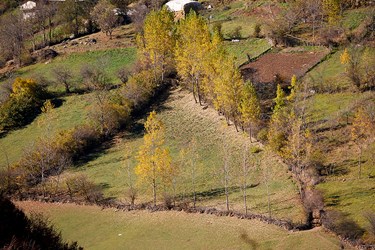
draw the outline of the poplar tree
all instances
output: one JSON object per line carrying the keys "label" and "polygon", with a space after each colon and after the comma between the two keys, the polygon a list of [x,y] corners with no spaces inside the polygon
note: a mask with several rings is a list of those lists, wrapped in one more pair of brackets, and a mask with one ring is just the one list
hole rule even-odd
{"label": "poplar tree", "polygon": [[177,29],[177,33],[178,37],[175,51],[175,55],[177,71],[183,82],[188,88],[192,90],[194,98],[196,102],[202,104],[202,99],[203,95],[202,90],[202,80],[204,76],[204,63],[207,58],[209,49],[211,45],[209,28],[205,19],[194,12],[190,12],[186,17],[185,20],[181,20]]}
{"label": "poplar tree", "polygon": [[[222,112],[226,118],[228,125],[230,118],[232,118],[237,130],[238,130],[237,126],[239,121],[240,115],[239,108],[244,86],[243,80],[239,71],[235,64],[234,57],[226,56],[226,60],[223,60],[217,69],[217,76],[214,81],[216,98],[215,103],[215,108]],[[224,52],[223,58],[225,58],[226,53]]]}
{"label": "poplar tree", "polygon": [[286,99],[289,101],[294,101],[296,97],[297,87],[297,79],[296,75],[293,75],[291,79],[291,83],[289,87],[290,91],[290,93],[288,97]]}
{"label": "poplar tree", "polygon": [[174,31],[175,27],[173,14],[165,8],[159,11],[151,11],[147,16],[144,23],[143,34],[137,38],[138,46],[143,54],[145,61],[146,59],[150,63],[154,73],[155,82],[158,82],[159,78],[162,82],[163,81],[169,65],[172,65],[174,60],[174,50],[176,42],[175,37],[175,33]]}
{"label": "poplar tree", "polygon": [[259,101],[257,97],[256,91],[252,83],[251,82],[247,82],[244,86],[243,94],[241,98],[239,109],[241,116],[241,121],[249,130],[250,142],[252,142],[252,127],[259,121],[260,115],[260,106]]}
{"label": "poplar tree", "polygon": [[279,152],[281,150],[285,143],[286,137],[285,131],[285,127],[284,125],[286,117],[285,106],[285,94],[280,85],[277,85],[276,97],[274,100],[275,104],[273,109],[273,113],[271,117],[268,134],[268,140],[271,147],[274,151]]}
{"label": "poplar tree", "polygon": [[152,111],[148,117],[145,126],[146,133],[144,136],[144,141],[140,148],[136,157],[138,163],[135,169],[136,176],[140,177],[140,181],[151,185],[153,193],[153,204],[156,205],[157,191],[159,184],[167,186],[171,184],[174,175],[176,171],[172,164],[169,149],[164,146],[164,125],[160,119],[157,116],[155,111]]}

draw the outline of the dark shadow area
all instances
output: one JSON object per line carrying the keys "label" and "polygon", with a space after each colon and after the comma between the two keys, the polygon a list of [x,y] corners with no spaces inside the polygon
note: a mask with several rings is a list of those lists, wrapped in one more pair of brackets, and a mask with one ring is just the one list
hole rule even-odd
{"label": "dark shadow area", "polygon": [[246,233],[246,231],[244,231],[240,233],[240,238],[243,242],[247,243],[245,244],[250,248],[248,249],[255,250],[259,248],[259,244]]}
{"label": "dark shadow area", "polygon": [[327,199],[325,205],[328,207],[336,206],[340,204],[340,196],[338,195],[333,195],[329,196],[329,202]]}
{"label": "dark shadow area", "polygon": [[[154,97],[148,103],[136,108],[136,109],[132,114],[132,122],[120,129],[119,133],[124,133],[123,139],[135,139],[143,137],[144,133],[144,128],[143,123],[139,120],[146,118],[149,112],[155,110],[159,111],[168,109],[163,105],[170,95],[170,85],[166,84],[165,86],[155,93]],[[94,147],[88,151],[88,153],[82,155],[75,161],[74,168],[78,168],[81,167],[87,163],[96,159],[105,154],[107,149],[108,150],[114,145],[113,136],[107,139],[103,142]]]}
{"label": "dark shadow area", "polygon": [[58,108],[62,106],[65,102],[65,100],[60,98],[55,98],[51,100],[51,101],[54,106],[54,108]]}
{"label": "dark shadow area", "polygon": [[87,163],[94,160],[98,158],[106,153],[105,151],[112,147],[113,146],[113,142],[111,141],[106,141],[102,143],[100,143],[95,147],[91,148],[87,154],[80,155],[79,159],[76,159],[75,164],[71,167],[74,168],[79,168],[86,164]]}

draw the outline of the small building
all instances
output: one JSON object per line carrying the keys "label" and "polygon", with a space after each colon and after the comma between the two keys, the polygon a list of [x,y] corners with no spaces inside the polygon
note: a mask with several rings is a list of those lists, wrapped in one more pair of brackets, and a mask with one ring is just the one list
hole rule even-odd
{"label": "small building", "polygon": [[197,1],[191,0],[171,0],[165,4],[170,11],[174,12],[176,19],[178,19],[182,18],[188,13],[192,10],[197,11],[198,11],[204,8],[203,7],[202,4]]}
{"label": "small building", "polygon": [[23,19],[28,19],[34,16],[35,14],[34,8],[35,9],[37,5],[36,2],[32,1],[27,1],[27,2],[23,4],[20,7],[21,12],[22,10],[23,15]]}
{"label": "small building", "polygon": [[35,7],[36,9],[36,2],[32,1],[27,1],[27,2],[21,5],[20,8],[23,11],[30,11],[34,9]]}

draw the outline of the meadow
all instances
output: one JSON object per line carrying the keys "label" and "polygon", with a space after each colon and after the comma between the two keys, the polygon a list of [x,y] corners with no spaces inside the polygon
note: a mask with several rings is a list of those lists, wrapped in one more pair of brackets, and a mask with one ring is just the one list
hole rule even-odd
{"label": "meadow", "polygon": [[[225,208],[222,167],[223,161],[223,143],[228,145],[228,150],[232,156],[230,175],[230,208],[236,210],[243,211],[242,198],[239,182],[241,167],[240,160],[244,144],[249,142],[249,138],[241,132],[236,132],[234,126],[226,126],[223,117],[218,116],[216,111],[211,108],[204,109],[195,103],[191,94],[180,89],[173,89],[167,99],[159,105],[153,107],[165,125],[166,129],[166,144],[170,149],[174,163],[179,169],[179,176],[174,187],[175,193],[182,200],[191,200],[193,187],[191,183],[189,165],[182,163],[189,159],[181,160],[180,151],[187,148],[192,138],[196,139],[197,158],[196,185],[199,205],[216,207],[221,209]],[[85,173],[90,179],[104,187],[104,192],[107,196],[118,198],[126,202],[126,191],[131,184],[136,186],[140,189],[139,201],[149,201],[151,197],[150,189],[144,185],[139,185],[133,170],[137,163],[135,156],[142,142],[144,117],[139,120],[126,132],[114,138],[112,146],[101,152],[97,152],[88,156],[90,160],[82,165],[69,171],[69,173]],[[297,187],[293,182],[286,166],[259,143],[254,143],[249,147],[258,153],[252,153],[251,160],[252,169],[248,177],[248,183],[252,186],[247,189],[249,210],[258,213],[267,214],[267,184],[268,182],[271,204],[272,216],[291,220],[300,223],[304,221],[304,215],[302,206],[299,201]],[[163,192],[161,190],[159,196],[160,202]],[[169,195],[173,194],[171,190],[166,190]],[[131,178],[128,177],[130,170]]]}
{"label": "meadow", "polygon": [[[25,78],[29,77],[34,78],[40,78],[40,75],[49,82],[54,82],[53,69],[55,68],[64,67],[71,70],[73,78],[72,77],[73,86],[79,87],[82,82],[81,69],[85,66],[95,65],[104,70],[108,76],[110,81],[114,83],[121,83],[117,76],[118,71],[123,68],[130,68],[136,59],[136,47],[130,47],[128,48],[118,48],[102,50],[79,52],[68,54],[63,54],[45,63],[39,63],[24,67],[15,72],[15,76]],[[57,90],[61,91],[63,87],[57,87]],[[56,87],[52,89],[56,90]]]}
{"label": "meadow", "polygon": [[[52,204],[33,202],[17,202],[17,205],[29,214],[33,212],[41,213],[50,220],[61,233],[64,239],[70,241],[76,241],[86,249],[250,249],[318,249],[322,250],[329,249],[338,249],[341,244],[337,238],[321,229],[298,232],[291,232],[254,220],[241,220],[230,217],[217,217],[212,215],[198,214],[187,214],[183,212],[175,212],[171,211],[161,212],[136,211],[126,212],[109,209],[104,210],[95,206],[81,206],[70,204]],[[348,246],[344,245],[346,249],[352,249]]]}
{"label": "meadow", "polygon": [[56,107],[53,111],[52,119],[46,125],[45,120],[46,115],[44,114],[39,115],[32,123],[20,129],[7,133],[5,137],[0,138],[0,147],[1,151],[0,164],[0,168],[6,167],[8,163],[11,164],[16,163],[21,157],[24,151],[28,149],[41,138],[52,137],[60,131],[66,129],[70,129],[77,125],[87,122],[88,114],[89,110],[88,109],[93,98],[91,94],[80,95],[74,94],[72,95],[63,97],[58,101],[62,104]]}

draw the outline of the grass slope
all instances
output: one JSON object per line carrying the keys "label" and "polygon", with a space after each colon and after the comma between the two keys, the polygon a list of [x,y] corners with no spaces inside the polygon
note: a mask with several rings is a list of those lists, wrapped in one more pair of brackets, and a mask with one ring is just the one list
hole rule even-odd
{"label": "grass slope", "polygon": [[[248,137],[236,132],[233,126],[224,125],[224,118],[218,116],[216,112],[210,108],[204,109],[195,103],[190,93],[178,89],[173,90],[167,101],[155,109],[166,126],[166,141],[171,151],[173,160],[178,164],[179,151],[184,148],[194,136],[197,140],[197,148],[199,152],[197,178],[197,190],[199,194],[199,204],[224,208],[225,203],[224,192],[222,182],[222,143],[225,135],[232,156],[241,151],[241,145],[249,141]],[[270,181],[270,192],[272,213],[275,217],[290,219],[300,223],[303,219],[303,210],[298,198],[297,190],[287,171],[286,166],[282,164],[265,149],[259,153],[255,154],[252,163],[260,162],[258,166],[254,166],[247,180],[256,187],[248,188],[248,205],[251,211],[267,214],[267,189],[265,183],[264,174],[267,168],[271,176]],[[104,186],[106,195],[120,198],[124,198],[129,181],[126,165],[125,154],[128,150],[132,156],[129,162],[132,173],[136,163],[135,156],[139,147],[143,142],[143,129],[142,124],[145,120],[141,120],[132,131],[116,138],[112,146],[104,152],[90,155],[87,163],[71,171],[87,174],[90,178]],[[238,174],[240,170],[240,163],[231,163],[231,186],[230,193],[231,209],[242,210],[242,197],[238,185]],[[180,171],[185,178],[178,179],[176,183],[177,194],[188,198],[192,191],[192,186],[186,174],[187,170],[181,167]],[[141,188],[141,199],[150,200],[150,194],[148,188]],[[254,142],[253,147],[262,147]],[[162,190],[158,196],[161,197]]]}
{"label": "grass slope", "polygon": [[62,98],[62,105],[54,109],[54,113],[53,118],[48,126],[42,122],[46,114],[39,115],[32,123],[21,129],[10,132],[4,137],[0,139],[0,148],[1,152],[0,163],[0,168],[7,166],[6,153],[10,164],[14,163],[19,160],[22,155],[24,150],[32,146],[38,138],[43,137],[57,133],[62,130],[72,128],[77,125],[81,124],[87,120],[87,109],[90,103],[90,94],[83,95],[73,95]]}
{"label": "grass slope", "polygon": [[52,72],[54,68],[63,66],[71,70],[73,74],[73,81],[78,85],[82,80],[80,75],[80,71],[83,65],[98,64],[105,71],[114,83],[118,83],[121,81],[116,77],[118,69],[125,67],[130,67],[136,59],[136,48],[132,47],[127,48],[122,48],[103,50],[80,52],[59,56],[54,59],[49,64],[41,63],[32,65],[19,69],[16,73],[17,76],[22,77],[32,77],[40,75],[51,81],[54,80]]}
{"label": "grass slope", "polygon": [[229,217],[216,217],[211,215],[197,214],[188,214],[181,212],[156,212],[152,213],[145,211],[122,212],[111,209],[103,209],[93,206],[79,206],[71,204],[50,204],[34,202],[17,202],[17,205],[27,212],[39,212],[48,217],[59,231],[60,229],[65,240],[76,241],[86,249],[250,249],[338,249],[340,244],[338,239],[326,233],[320,229],[302,232],[289,232],[272,225],[262,223],[256,220],[241,220]]}
{"label": "grass slope", "polygon": [[236,65],[239,66],[244,63],[248,61],[248,55],[250,58],[254,58],[258,56],[266,51],[271,47],[269,43],[264,39],[253,38],[251,39],[241,40],[238,42],[224,41],[224,45],[228,52],[236,58]]}
{"label": "grass slope", "polygon": [[[375,148],[375,143],[372,143],[363,150],[362,163],[362,178],[358,180],[358,149],[351,139],[351,127],[354,114],[357,108],[361,106],[375,107],[375,93],[372,91],[361,92],[355,91],[345,73],[345,66],[341,64],[339,58],[342,51],[338,51],[325,61],[312,70],[305,78],[308,80],[315,79],[311,83],[317,88],[322,90],[326,93],[318,93],[313,95],[308,102],[307,112],[308,116],[308,121],[311,122],[311,127],[315,132],[318,139],[316,147],[322,150],[322,172],[324,176],[324,182],[318,185],[318,189],[323,191],[327,211],[328,210],[336,210],[342,212],[351,219],[358,223],[362,228],[366,229],[368,224],[364,217],[364,213],[369,212],[375,212],[375,182],[373,178],[375,175],[375,160],[374,156]],[[370,56],[375,56],[375,50],[367,47],[365,51],[367,58],[362,56],[362,60],[369,60],[366,62],[371,63]],[[333,90],[333,94],[329,92]]]}

